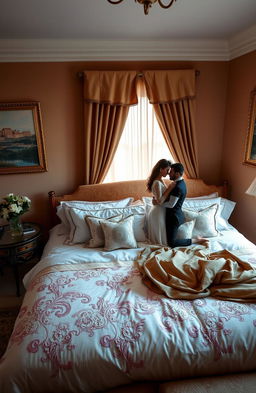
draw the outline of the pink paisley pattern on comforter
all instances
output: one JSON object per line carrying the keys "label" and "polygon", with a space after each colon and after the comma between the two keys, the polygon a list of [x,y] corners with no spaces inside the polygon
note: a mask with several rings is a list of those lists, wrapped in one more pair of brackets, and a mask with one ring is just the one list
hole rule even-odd
{"label": "pink paisley pattern on comforter", "polygon": [[[56,393],[67,387],[68,379],[70,391],[78,392],[82,391],[91,392],[138,380],[174,379],[199,375],[220,374],[226,372],[256,369],[256,305],[224,301],[209,298],[193,300],[172,300],[151,291],[142,284],[140,273],[136,267],[126,267],[71,271],[59,271],[37,276],[30,285],[15,325],[8,348],[0,363],[0,392],[40,392],[52,388]],[[27,376],[23,376],[22,365],[26,364]],[[6,370],[10,370],[11,374],[6,379]]]}

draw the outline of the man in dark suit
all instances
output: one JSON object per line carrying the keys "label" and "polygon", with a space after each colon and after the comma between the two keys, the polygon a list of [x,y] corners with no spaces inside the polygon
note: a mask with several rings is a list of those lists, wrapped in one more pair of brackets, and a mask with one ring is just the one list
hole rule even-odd
{"label": "man in dark suit", "polygon": [[207,239],[199,237],[197,238],[177,239],[177,235],[179,226],[185,222],[185,218],[182,210],[182,206],[187,194],[186,184],[183,178],[184,168],[181,163],[173,163],[171,167],[169,174],[170,179],[176,182],[176,184],[170,193],[168,197],[166,202],[164,202],[162,206],[166,208],[166,224],[167,242],[170,247],[175,247],[188,246],[194,243],[205,243]]}

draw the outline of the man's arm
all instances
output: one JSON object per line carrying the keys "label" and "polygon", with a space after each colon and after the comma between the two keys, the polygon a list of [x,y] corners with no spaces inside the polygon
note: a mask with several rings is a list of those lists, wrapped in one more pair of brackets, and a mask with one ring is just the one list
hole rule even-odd
{"label": "man's arm", "polygon": [[163,203],[162,206],[168,208],[173,208],[175,206],[179,199],[180,198],[174,195],[170,195],[170,196],[169,200]]}

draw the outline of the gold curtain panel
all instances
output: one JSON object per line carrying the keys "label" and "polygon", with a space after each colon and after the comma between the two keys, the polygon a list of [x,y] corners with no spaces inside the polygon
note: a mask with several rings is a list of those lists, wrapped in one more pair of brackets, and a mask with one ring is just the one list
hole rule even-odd
{"label": "gold curtain panel", "polygon": [[149,70],[143,71],[143,74],[146,86],[148,98],[151,104],[158,103],[166,103],[180,100],[186,98],[191,98],[195,97],[195,70],[191,69],[192,70]]}
{"label": "gold curtain panel", "polygon": [[136,90],[137,71],[84,71],[84,98],[85,102],[106,103],[113,105],[136,105],[138,101]]}

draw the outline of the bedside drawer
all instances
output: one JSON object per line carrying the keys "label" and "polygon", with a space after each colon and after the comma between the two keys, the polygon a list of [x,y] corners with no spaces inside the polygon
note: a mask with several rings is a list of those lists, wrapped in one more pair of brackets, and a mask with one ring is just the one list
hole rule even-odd
{"label": "bedside drawer", "polygon": [[36,254],[35,249],[34,249],[30,251],[28,251],[17,256],[17,263],[20,264],[18,263],[23,263],[32,259]]}
{"label": "bedside drawer", "polygon": [[37,241],[32,241],[24,245],[17,247],[16,252],[16,254],[20,255],[18,254],[22,253],[27,252],[27,251],[32,250],[37,247]]}

